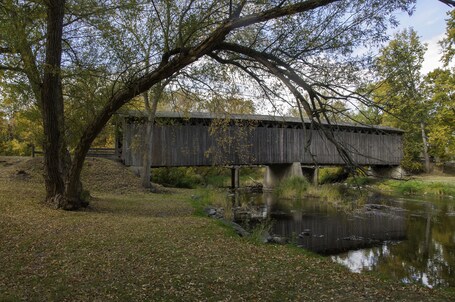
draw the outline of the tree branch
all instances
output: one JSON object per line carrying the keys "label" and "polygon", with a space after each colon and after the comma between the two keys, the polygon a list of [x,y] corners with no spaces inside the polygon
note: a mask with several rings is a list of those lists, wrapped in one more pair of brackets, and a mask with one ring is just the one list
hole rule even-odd
{"label": "tree branch", "polygon": [[244,27],[254,24],[259,23],[266,21],[300,13],[311,10],[328,5],[335,2],[339,2],[341,0],[309,0],[286,6],[278,6],[260,13],[252,14],[242,17],[233,20],[231,27],[233,29]]}
{"label": "tree branch", "polygon": [[[88,125],[81,138],[75,150],[75,159],[72,164],[70,172],[70,179],[79,179],[85,157],[93,141],[113,114],[122,106],[134,97],[149,89],[158,82],[171,76],[185,67],[211,52],[217,44],[221,43],[232,30],[273,19],[308,11],[336,2],[341,0],[309,0],[286,6],[277,7],[258,13],[252,14],[234,19],[228,19],[220,24],[207,38],[197,45],[169,61],[163,60],[156,69],[117,91],[110,99],[107,104],[94,120]],[[163,59],[169,59],[170,55],[163,57]]]}
{"label": "tree branch", "polygon": [[441,2],[449,6],[450,7],[455,7],[455,1],[453,0],[438,0]]}
{"label": "tree branch", "polygon": [[[271,74],[280,80],[289,90],[294,96],[298,102],[298,104],[301,104],[306,113],[310,118],[312,125],[315,124],[324,134],[334,145],[343,159],[349,166],[354,167],[355,163],[348,151],[348,148],[338,141],[330,129],[326,128],[321,120],[320,113],[323,116],[326,123],[331,127],[331,122],[327,114],[326,110],[316,108],[322,108],[324,104],[320,98],[327,98],[314,90],[313,87],[304,80],[294,71],[292,67],[274,55],[257,51],[253,49],[232,43],[220,43],[216,48],[220,50],[227,50],[251,57],[258,62],[267,67]],[[296,84],[307,92],[309,96],[310,102],[304,97],[292,82]],[[316,165],[317,163],[316,158],[312,158]],[[317,101],[319,106],[315,106]],[[280,68],[280,66],[286,68],[284,69]],[[309,143],[307,142],[307,147],[309,147]]]}
{"label": "tree branch", "polygon": [[17,67],[12,66],[0,65],[0,70],[13,71],[18,72],[25,73],[25,70],[23,68]]}

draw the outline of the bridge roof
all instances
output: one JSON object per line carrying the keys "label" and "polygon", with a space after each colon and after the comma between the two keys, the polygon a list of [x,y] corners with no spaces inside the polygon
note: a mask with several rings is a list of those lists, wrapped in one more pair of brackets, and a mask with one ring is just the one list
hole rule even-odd
{"label": "bridge roof", "polygon": [[[156,113],[156,117],[159,118],[193,119],[205,119],[207,120],[228,118],[232,120],[260,121],[281,124],[302,124],[302,119],[298,117],[265,115],[251,114],[222,114],[203,112],[178,112],[160,111]],[[368,125],[356,123],[336,122],[331,122],[329,126],[335,127],[364,129],[377,130],[387,132],[403,133],[404,131],[401,129],[384,126],[374,125]],[[130,117],[137,118],[145,118],[146,114],[145,111],[139,111],[131,111],[119,113],[120,116],[126,118]],[[304,118],[304,124],[310,124],[311,122],[308,118]],[[326,121],[323,125],[329,125]]]}

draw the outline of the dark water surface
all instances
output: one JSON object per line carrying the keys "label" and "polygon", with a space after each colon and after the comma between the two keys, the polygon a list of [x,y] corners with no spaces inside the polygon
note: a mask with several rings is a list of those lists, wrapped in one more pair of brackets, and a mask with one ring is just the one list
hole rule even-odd
{"label": "dark water surface", "polygon": [[248,208],[248,213],[237,211],[236,220],[240,221],[247,216],[249,222],[264,221],[271,221],[271,234],[286,237],[291,241],[304,248],[329,257],[334,261],[344,265],[354,272],[377,271],[406,283],[417,282],[429,287],[444,286],[455,287],[455,200],[449,198],[413,197],[386,197],[374,194],[353,202],[346,202],[338,205],[318,199],[294,200],[279,200],[271,194],[240,194],[235,200],[237,209]]}

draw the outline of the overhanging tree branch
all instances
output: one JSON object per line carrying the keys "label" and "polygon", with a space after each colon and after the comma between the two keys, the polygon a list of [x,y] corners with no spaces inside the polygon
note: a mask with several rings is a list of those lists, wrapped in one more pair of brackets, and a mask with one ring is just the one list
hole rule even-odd
{"label": "overhanging tree branch", "polygon": [[25,70],[24,69],[19,67],[11,66],[0,65],[0,70],[11,71],[19,72],[24,73],[25,73]]}
{"label": "overhanging tree branch", "polygon": [[451,0],[438,0],[441,2],[449,6],[450,7],[455,7],[455,1]]}
{"label": "overhanging tree branch", "polygon": [[[335,145],[340,155],[347,164],[352,167],[356,166],[354,161],[348,151],[348,148],[336,139],[331,130],[324,126],[324,122],[331,127],[331,123],[325,110],[320,110],[322,103],[321,98],[327,98],[318,92],[307,82],[297,75],[293,68],[277,57],[271,54],[257,51],[253,49],[232,43],[220,43],[217,47],[218,50],[228,50],[243,55],[249,56],[266,67],[272,75],[279,79],[289,90],[294,96],[298,102],[303,108],[313,124],[323,131],[324,135]],[[293,82],[306,91],[309,97],[310,102],[302,95]],[[307,140],[306,149],[309,150],[309,142]],[[325,118],[323,123],[321,119],[320,114]],[[316,160],[312,155],[315,164],[317,164]],[[320,105],[316,107],[316,101]]]}
{"label": "overhanging tree branch", "polygon": [[219,43],[223,42],[227,35],[233,30],[269,20],[299,13],[322,7],[340,0],[310,0],[295,4],[273,8],[262,12],[241,17],[234,19],[229,19],[225,21],[204,40],[200,43],[184,52],[181,52],[171,60],[170,55],[165,56],[163,59],[170,59],[168,62],[163,60],[156,69],[136,80],[130,82],[130,84],[116,92],[109,100],[107,104],[93,121],[88,125],[81,138],[75,150],[74,160],[71,167],[69,177],[70,181],[75,179],[79,179],[85,157],[89,149],[90,145],[114,113],[129,100],[147,90],[157,83],[171,76],[185,67],[212,51]]}

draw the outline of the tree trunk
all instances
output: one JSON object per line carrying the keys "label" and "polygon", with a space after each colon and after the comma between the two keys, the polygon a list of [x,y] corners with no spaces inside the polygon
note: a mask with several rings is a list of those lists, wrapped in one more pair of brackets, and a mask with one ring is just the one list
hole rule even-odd
{"label": "tree trunk", "polygon": [[423,143],[423,152],[425,163],[425,171],[426,173],[430,173],[430,160],[428,152],[428,148],[427,137],[425,132],[424,123],[422,122],[420,123],[422,139]]}
{"label": "tree trunk", "polygon": [[143,93],[144,98],[145,106],[147,114],[146,133],[144,139],[144,152],[142,164],[143,168],[142,179],[142,183],[143,187],[153,190],[153,187],[151,181],[151,158],[152,154],[153,134],[154,123],[156,114],[157,106],[158,102],[161,97],[163,91],[166,84],[159,83],[154,92],[152,103],[152,107],[150,105],[147,91]]}
{"label": "tree trunk", "polygon": [[65,201],[64,194],[65,187],[64,180],[70,159],[69,160],[64,137],[64,116],[63,99],[61,81],[61,72],[62,40],[64,9],[65,0],[51,0],[48,3],[47,14],[46,54],[41,92],[42,112],[44,132],[44,142],[43,146],[44,156],[44,165],[45,169],[44,174],[46,190],[46,200],[58,208],[72,208],[72,206]]}
{"label": "tree trunk", "polygon": [[64,117],[64,106],[61,81],[61,68],[62,46],[63,24],[65,0],[49,0],[47,10],[46,54],[41,91],[41,111],[43,120],[44,136],[44,142],[43,146],[44,154],[44,171],[46,191],[46,200],[55,207],[67,210],[75,210],[89,204],[81,199],[82,188],[82,184],[80,180],[80,170],[78,177],[73,180],[70,176],[72,164],[71,157],[67,148],[64,134],[65,130]]}

